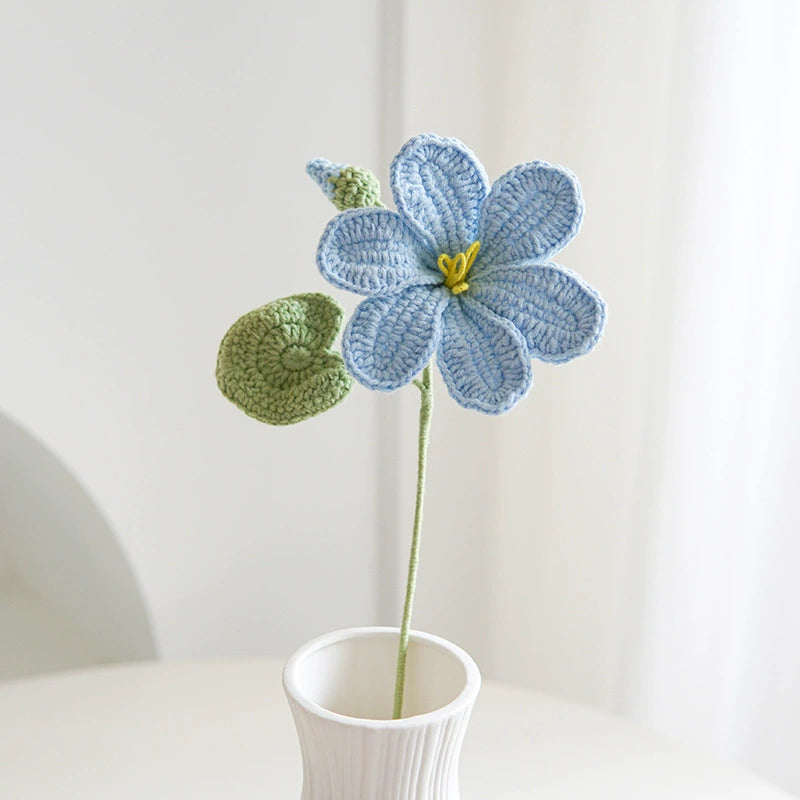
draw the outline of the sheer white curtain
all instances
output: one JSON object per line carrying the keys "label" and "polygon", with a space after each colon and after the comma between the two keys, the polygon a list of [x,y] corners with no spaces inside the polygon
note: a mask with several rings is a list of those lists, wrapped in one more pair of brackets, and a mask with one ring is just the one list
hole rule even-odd
{"label": "sheer white curtain", "polygon": [[800,6],[794,2],[580,3],[509,5],[494,23],[498,129],[491,135],[497,162],[535,156],[569,163],[583,179],[588,211],[582,237],[560,257],[605,292],[611,309],[606,340],[586,362],[539,370],[530,410],[508,417],[501,431],[493,562],[491,665],[495,673],[621,710],[657,728],[743,762],[795,791],[800,790],[800,518],[797,502],[800,388],[795,322],[800,294],[800,158]]}
{"label": "sheer white curtain", "polygon": [[796,495],[800,473],[800,371],[795,332],[800,285],[800,155],[800,4],[776,3],[702,3],[687,8],[682,22],[676,110],[685,109],[674,156],[681,166],[669,188],[673,248],[670,338],[664,385],[662,447],[643,528],[646,541],[641,607],[625,708],[657,726],[736,757],[800,793],[800,510]]}
{"label": "sheer white curtain", "polygon": [[[439,612],[442,625],[469,639],[486,673],[621,711],[663,731],[737,761],[800,793],[800,514],[798,510],[800,377],[795,330],[800,288],[800,160],[800,5],[790,0],[765,2],[518,2],[470,2],[451,35],[469,45],[470,63],[448,61],[425,25],[430,6],[408,24],[410,129],[432,128],[464,137],[480,152],[491,177],[532,156],[566,164],[581,177],[588,208],[582,234],[558,258],[600,289],[610,304],[606,337],[590,357],[559,367],[536,365],[533,394],[515,411],[488,427],[454,412],[436,418],[434,436],[446,437],[454,470],[482,459],[474,493],[458,502],[434,493],[429,502],[428,576],[449,575],[448,591],[470,610],[473,632],[458,630],[457,611]],[[452,539],[462,531],[455,573],[466,577],[455,586]],[[443,20],[458,7],[444,1],[434,5]],[[477,513],[485,528],[479,543],[472,523]],[[476,58],[484,65],[478,81],[471,77]]]}

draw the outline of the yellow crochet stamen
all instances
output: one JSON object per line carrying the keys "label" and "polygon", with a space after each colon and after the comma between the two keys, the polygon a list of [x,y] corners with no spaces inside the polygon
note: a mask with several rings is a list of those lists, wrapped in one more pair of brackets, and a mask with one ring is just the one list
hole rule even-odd
{"label": "yellow crochet stamen", "polygon": [[474,262],[480,247],[480,242],[475,240],[465,252],[460,252],[451,258],[448,254],[442,253],[438,259],[438,266],[445,276],[445,286],[451,289],[454,294],[459,294],[467,290],[469,285],[465,279]]}

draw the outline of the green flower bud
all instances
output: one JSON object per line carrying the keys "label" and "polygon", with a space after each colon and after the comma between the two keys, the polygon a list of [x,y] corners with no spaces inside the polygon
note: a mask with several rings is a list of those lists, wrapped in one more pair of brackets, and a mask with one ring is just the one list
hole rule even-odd
{"label": "green flower bud", "polygon": [[328,178],[329,182],[334,185],[332,201],[338,210],[343,211],[349,209],[369,207],[382,207],[383,205],[380,200],[380,186],[377,177],[367,169],[355,166],[345,166],[337,176]]}

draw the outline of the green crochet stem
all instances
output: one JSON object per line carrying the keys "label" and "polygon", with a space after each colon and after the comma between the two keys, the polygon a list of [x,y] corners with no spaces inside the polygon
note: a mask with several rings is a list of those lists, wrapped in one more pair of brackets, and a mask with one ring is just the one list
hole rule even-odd
{"label": "green crochet stem", "polygon": [[409,562],[405,599],[398,654],[393,713],[393,719],[401,718],[403,705],[409,634],[419,557],[419,544],[421,531],[426,469],[426,463],[433,402],[433,394],[431,376],[431,367],[429,363],[423,370],[421,380],[414,382],[421,392],[419,424],[416,500],[412,541]]}

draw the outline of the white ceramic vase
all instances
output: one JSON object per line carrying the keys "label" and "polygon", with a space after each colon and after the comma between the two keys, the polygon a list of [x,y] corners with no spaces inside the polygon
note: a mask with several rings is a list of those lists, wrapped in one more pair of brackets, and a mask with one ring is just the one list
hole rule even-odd
{"label": "white ceramic vase", "polygon": [[303,759],[303,800],[459,800],[458,765],[463,736],[480,686],[480,673],[474,661],[464,650],[439,637],[412,631],[408,654],[403,719],[391,720],[399,629],[376,627],[342,630],[319,637],[300,648],[288,661],[283,672],[283,682],[296,725]]}

